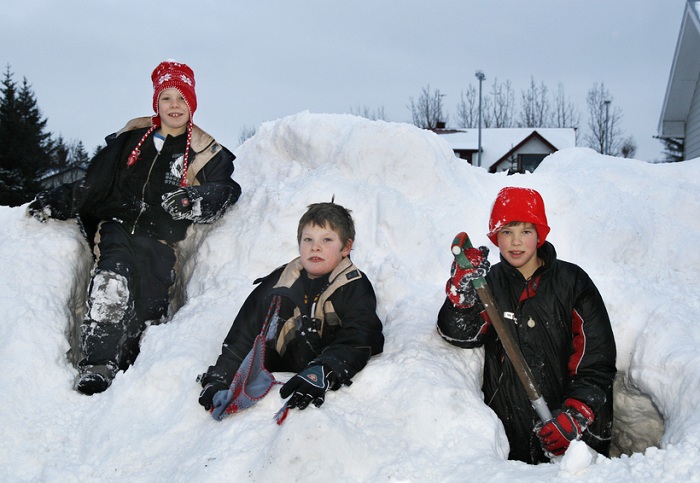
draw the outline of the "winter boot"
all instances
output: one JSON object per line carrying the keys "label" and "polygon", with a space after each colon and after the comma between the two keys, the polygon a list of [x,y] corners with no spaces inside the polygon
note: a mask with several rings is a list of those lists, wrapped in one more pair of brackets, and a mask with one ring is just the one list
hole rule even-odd
{"label": "winter boot", "polygon": [[110,385],[117,371],[117,367],[109,363],[105,365],[86,365],[81,367],[76,382],[76,389],[80,392],[86,395],[91,395],[105,391]]}

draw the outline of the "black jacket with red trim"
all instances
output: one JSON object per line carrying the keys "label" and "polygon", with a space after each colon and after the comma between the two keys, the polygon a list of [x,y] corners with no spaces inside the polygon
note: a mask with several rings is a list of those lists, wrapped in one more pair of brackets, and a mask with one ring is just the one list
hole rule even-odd
{"label": "black jacket with red trim", "polygon": [[[550,409],[560,408],[567,397],[584,402],[594,411],[595,419],[581,438],[594,449],[604,455],[608,454],[612,424],[612,386],[616,371],[616,347],[609,317],[602,298],[589,276],[577,265],[556,259],[554,246],[547,241],[538,250],[538,256],[545,262],[528,281],[502,257],[500,263],[494,265],[486,277],[504,321],[510,328]],[[533,430],[538,418],[521,383],[480,303],[471,308],[459,309],[446,299],[438,315],[438,331],[446,341],[463,348],[485,347],[483,386],[484,398],[503,423],[510,445],[510,458],[532,463],[548,461]]]}

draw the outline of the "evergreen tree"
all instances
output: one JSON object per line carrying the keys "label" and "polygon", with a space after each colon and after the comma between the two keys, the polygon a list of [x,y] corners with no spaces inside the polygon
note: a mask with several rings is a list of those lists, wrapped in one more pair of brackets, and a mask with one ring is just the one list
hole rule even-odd
{"label": "evergreen tree", "polygon": [[82,141],[78,141],[72,149],[70,164],[72,166],[79,166],[87,168],[90,160],[90,157],[87,152]]}
{"label": "evergreen tree", "polygon": [[51,165],[54,152],[54,146],[50,133],[46,131],[47,120],[42,118],[35,96],[25,77],[19,90],[8,65],[2,83],[0,105],[0,205],[17,206],[29,201],[41,190],[40,177]]}
{"label": "evergreen tree", "polygon": [[60,134],[56,140],[55,139],[53,154],[51,161],[51,168],[58,169],[67,166],[70,162],[71,153],[71,149],[65,142],[62,136]]}
{"label": "evergreen tree", "polygon": [[684,161],[684,138],[678,138],[674,137],[668,138],[663,138],[656,136],[653,137],[657,138],[664,146],[664,158],[663,162],[677,162]]}

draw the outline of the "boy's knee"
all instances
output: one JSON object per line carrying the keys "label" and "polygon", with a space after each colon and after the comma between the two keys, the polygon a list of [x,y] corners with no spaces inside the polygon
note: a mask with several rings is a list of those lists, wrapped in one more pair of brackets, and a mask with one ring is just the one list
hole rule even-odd
{"label": "boy's knee", "polygon": [[101,271],[96,274],[92,280],[88,297],[88,308],[87,319],[97,323],[109,322],[116,323],[124,320],[133,303],[129,288],[127,279],[122,275],[109,271]]}

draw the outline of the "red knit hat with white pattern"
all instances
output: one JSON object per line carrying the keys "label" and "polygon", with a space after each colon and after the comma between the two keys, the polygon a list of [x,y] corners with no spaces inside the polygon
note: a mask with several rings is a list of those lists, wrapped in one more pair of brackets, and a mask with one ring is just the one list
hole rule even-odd
{"label": "red knit hat with white pattern", "polygon": [[131,166],[136,163],[140,155],[140,148],[149,135],[161,125],[161,121],[158,109],[158,103],[160,95],[165,89],[175,88],[184,98],[189,110],[190,116],[187,128],[187,143],[184,155],[183,170],[181,181],[181,186],[187,186],[186,176],[188,165],[193,123],[192,119],[197,107],[197,103],[194,74],[191,68],[185,64],[171,60],[167,60],[160,63],[151,74],[153,85],[153,109],[155,113],[152,117],[152,126],[143,136],[129,157],[127,165]]}
{"label": "red knit hat with white pattern", "polygon": [[490,217],[488,238],[498,247],[498,233],[501,228],[513,222],[531,223],[536,226],[539,240],[538,248],[544,243],[550,230],[547,221],[544,202],[540,194],[532,189],[516,187],[507,187],[500,190],[494,203]]}
{"label": "red knit hat with white pattern", "polygon": [[[159,117],[158,106],[159,95],[166,89],[173,88],[177,89],[183,97],[190,111],[190,117],[192,117],[197,107],[197,100],[195,90],[195,80],[193,70],[185,64],[171,60],[167,60],[160,63],[154,70],[151,76],[154,91],[153,96],[153,109],[156,114],[154,117]],[[160,118],[156,122],[154,118],[154,123],[160,123]]]}

